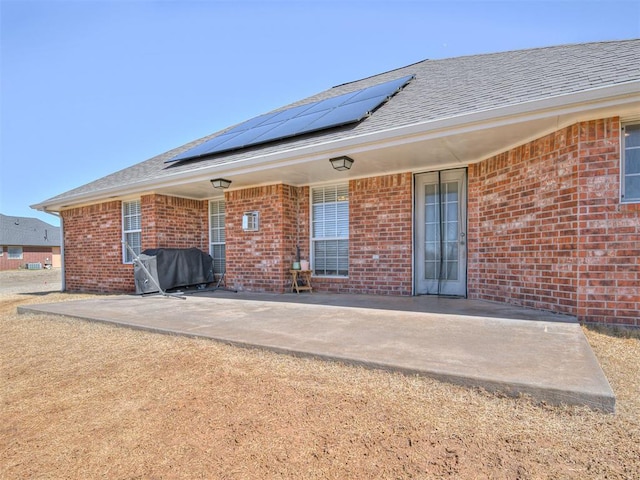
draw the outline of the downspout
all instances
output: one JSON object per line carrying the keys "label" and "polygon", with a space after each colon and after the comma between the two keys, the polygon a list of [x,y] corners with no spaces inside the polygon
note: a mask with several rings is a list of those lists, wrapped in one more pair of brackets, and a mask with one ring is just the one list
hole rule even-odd
{"label": "downspout", "polygon": [[63,293],[66,289],[65,272],[65,265],[64,242],[64,221],[62,216],[55,212],[45,210],[44,211],[59,218],[60,222],[60,244],[61,266],[61,290]]}

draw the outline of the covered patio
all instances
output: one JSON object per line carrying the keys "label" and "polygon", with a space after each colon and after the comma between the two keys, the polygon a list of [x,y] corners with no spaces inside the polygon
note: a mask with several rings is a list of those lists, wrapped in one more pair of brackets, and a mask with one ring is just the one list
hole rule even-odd
{"label": "covered patio", "polygon": [[424,296],[413,297],[319,294],[280,294],[236,293],[218,290],[210,292],[191,292],[182,299],[157,295],[142,296],[132,295],[107,296],[68,302],[20,306],[18,313],[61,315],[161,333],[202,337],[243,347],[260,348],[298,356],[306,356],[431,377],[444,381],[516,396],[529,395],[536,401],[554,404],[584,405],[608,412],[615,411],[615,396],[579,325],[573,317],[478,300]]}

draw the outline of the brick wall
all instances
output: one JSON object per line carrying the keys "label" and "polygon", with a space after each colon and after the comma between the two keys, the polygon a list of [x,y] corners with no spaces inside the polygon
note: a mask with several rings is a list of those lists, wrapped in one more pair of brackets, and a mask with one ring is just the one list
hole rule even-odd
{"label": "brick wall", "polygon": [[[296,246],[300,247],[301,259],[310,259],[310,212],[309,187],[294,187],[286,185],[273,185],[226,192],[227,283],[237,290],[280,292],[288,290],[291,284],[289,270],[296,257]],[[410,295],[412,287],[412,174],[407,173],[350,181],[350,272],[348,278],[313,278],[314,290],[332,292]],[[249,211],[258,211],[260,215],[260,230],[256,232],[244,232],[241,227],[242,215]]]}
{"label": "brick wall", "polygon": [[640,225],[637,208],[619,203],[619,119],[607,119],[574,125],[469,167],[468,288],[470,297],[497,301],[575,315],[583,322],[620,323],[638,325],[640,266],[638,262]]}
{"label": "brick wall", "polygon": [[[471,298],[485,299],[575,315],[583,322],[615,323],[640,326],[640,206],[619,204],[620,123],[617,117],[573,125],[469,167],[468,236],[468,291]],[[239,290],[275,292],[288,291],[291,281],[289,272],[299,245],[302,259],[310,259],[310,188],[277,184],[226,192],[227,284]],[[314,290],[332,292],[409,295],[412,290],[412,233],[413,175],[409,173],[350,180],[350,278],[313,278]],[[134,290],[132,265],[122,265],[121,234],[121,202],[114,201],[63,211],[67,289],[78,291],[113,292]],[[208,249],[208,202],[158,195],[146,195],[141,198],[143,248],[168,247]],[[255,232],[242,231],[242,214],[251,211],[260,212],[260,229]]]}
{"label": "brick wall", "polygon": [[469,172],[468,239],[468,291],[470,297],[499,301],[535,308],[574,314],[577,300],[576,283],[577,253],[577,174],[578,166],[577,127],[571,127],[471,166]]}
{"label": "brick wall", "polygon": [[[112,201],[63,211],[65,252],[65,282],[67,291],[96,292],[100,293],[131,292],[135,290],[132,264],[123,264],[122,245],[122,205],[120,201]],[[141,197],[142,249],[153,248],[185,248],[196,247],[208,253],[208,206],[207,202],[160,195],[146,195]]]}
{"label": "brick wall", "polygon": [[209,252],[209,240],[208,202],[163,195],[147,195],[141,197],[142,231],[142,241],[143,249],[150,248],[198,248],[207,253]]}
{"label": "brick wall", "polygon": [[[27,263],[40,263],[44,266],[46,264],[52,264],[54,257],[54,251],[51,247],[23,246],[23,252],[22,259],[8,259],[8,246],[4,246],[3,252],[0,256],[0,270],[12,270],[24,268]],[[57,254],[59,257],[59,247],[55,247]]]}
{"label": "brick wall", "polygon": [[[301,187],[297,189],[297,204],[295,208],[296,214],[296,239],[295,244],[300,247],[300,259],[310,261],[310,237],[311,233],[310,214],[310,187]],[[292,261],[297,260],[293,256]]]}
{"label": "brick wall", "polygon": [[61,213],[64,221],[65,275],[66,290],[70,291],[91,292],[126,292],[135,290],[133,275],[133,266],[122,262],[122,216],[120,200],[65,210]]}
{"label": "brick wall", "polygon": [[581,123],[578,132],[580,145],[581,159],[578,172],[579,198],[578,225],[579,236],[578,253],[579,262],[578,279],[578,317],[580,321],[640,326],[640,204],[621,204],[619,200],[620,192],[620,126],[618,118]]}
{"label": "brick wall", "polygon": [[374,294],[412,295],[412,187],[413,177],[411,173],[404,173],[349,181],[350,230],[349,235],[349,276],[348,280],[334,279],[318,279],[314,281],[314,286],[331,291]]}
{"label": "brick wall", "polygon": [[310,221],[309,212],[309,187],[295,187],[283,185],[283,223],[284,235],[283,268],[284,282],[283,286],[286,290],[291,287],[291,280],[289,271],[294,261],[297,261],[297,252],[299,247],[301,260],[310,260],[309,249]]}
{"label": "brick wall", "polygon": [[[238,290],[274,292],[284,291],[289,269],[295,253],[296,215],[297,209],[295,203],[297,188],[279,184],[245,189],[225,193],[225,204],[226,216],[225,220],[226,238],[227,284]],[[259,213],[259,231],[242,231],[242,218],[244,213],[255,211]]]}

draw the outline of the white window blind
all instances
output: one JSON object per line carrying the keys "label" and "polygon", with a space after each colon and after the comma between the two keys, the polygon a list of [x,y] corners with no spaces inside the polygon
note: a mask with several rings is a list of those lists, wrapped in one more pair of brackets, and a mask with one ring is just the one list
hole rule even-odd
{"label": "white window blind", "polygon": [[[123,241],[125,242],[139,255],[141,251],[141,207],[140,200],[122,202],[123,236]],[[133,263],[133,256],[126,246],[123,247],[123,259],[124,263]]]}
{"label": "white window blind", "polygon": [[315,275],[332,276],[348,276],[349,244],[349,195],[348,184],[341,184],[329,186],[313,188],[312,193],[312,267]]}
{"label": "white window blind", "polygon": [[214,273],[221,276],[226,270],[226,247],[225,224],[225,204],[223,200],[219,201],[210,201],[210,219],[209,223],[210,227],[210,254],[214,262]]}

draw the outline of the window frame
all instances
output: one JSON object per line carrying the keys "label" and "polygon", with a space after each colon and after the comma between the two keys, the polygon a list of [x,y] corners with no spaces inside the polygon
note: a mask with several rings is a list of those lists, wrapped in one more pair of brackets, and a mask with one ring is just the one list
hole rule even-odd
{"label": "window frame", "polygon": [[[337,183],[310,187],[310,256],[311,269],[314,277],[331,278],[348,278],[350,258],[349,248],[350,244],[349,240],[350,220],[350,195],[348,182]],[[335,273],[327,273],[326,267],[323,272],[318,273],[317,250],[317,243],[327,241],[346,242],[346,264],[345,268],[341,268],[340,260],[341,256],[337,254],[336,268]],[[336,223],[336,235],[333,236],[315,235],[316,228],[315,211],[315,205],[329,205],[332,204],[336,205],[334,218]],[[314,195],[318,190],[323,190],[323,197],[327,197],[327,189],[333,190],[336,197],[336,201],[330,202],[325,201],[314,203]],[[347,209],[346,214],[346,225],[339,226],[339,205],[346,205]],[[341,189],[346,195],[346,200],[339,201],[338,199]],[[341,229],[345,234],[338,234]],[[340,250],[339,242],[336,250]],[[343,269],[346,273],[339,273]]]}
{"label": "window frame", "polygon": [[640,203],[640,190],[633,198],[628,198],[626,194],[627,180],[628,177],[636,177],[640,178],[640,173],[627,174],[625,170],[626,162],[626,155],[628,150],[640,150],[640,145],[631,147],[626,147],[626,137],[627,139],[626,129],[631,126],[636,128],[637,134],[640,135],[640,123],[634,122],[623,124],[621,128],[620,143],[620,202],[626,204],[635,204]]}
{"label": "window frame", "polygon": [[[134,259],[129,250],[125,245],[125,241],[133,249],[136,255],[140,255],[142,248],[142,222],[141,199],[133,199],[135,200],[122,201],[122,208],[121,212],[122,216],[122,235],[123,257],[122,255],[123,264],[133,264]],[[138,217],[138,228],[127,228],[127,220],[134,217]],[[137,245],[133,245],[129,242],[130,236],[135,234],[139,234],[139,241]],[[128,206],[132,204],[137,204],[137,213],[133,214],[127,212]]]}
{"label": "window frame", "polygon": [[[223,198],[219,200],[209,200],[209,255],[213,258],[214,274],[221,276],[226,272],[226,204]],[[214,215],[218,219],[216,227],[213,226],[213,219]],[[221,247],[221,254],[218,255],[215,247]],[[217,238],[214,242],[214,231],[217,232]],[[216,211],[214,214],[214,203],[216,206]]]}

